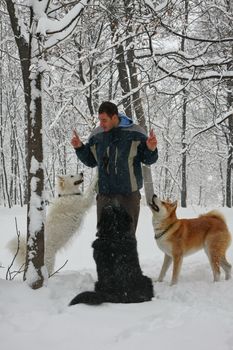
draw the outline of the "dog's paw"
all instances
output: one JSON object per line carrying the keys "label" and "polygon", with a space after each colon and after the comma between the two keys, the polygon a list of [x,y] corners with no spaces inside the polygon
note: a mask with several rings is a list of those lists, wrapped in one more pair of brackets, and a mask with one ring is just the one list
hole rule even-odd
{"label": "dog's paw", "polygon": [[170,283],[170,287],[172,287],[176,285],[177,285],[178,281],[171,281]]}
{"label": "dog's paw", "polygon": [[163,279],[159,278],[152,278],[152,282],[154,283],[163,282]]}

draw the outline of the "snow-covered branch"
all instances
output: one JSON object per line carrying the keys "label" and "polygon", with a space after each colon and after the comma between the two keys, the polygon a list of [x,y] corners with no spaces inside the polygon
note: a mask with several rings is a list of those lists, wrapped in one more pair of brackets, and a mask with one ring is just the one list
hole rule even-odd
{"label": "snow-covered branch", "polygon": [[218,126],[219,125],[227,119],[233,116],[233,109],[231,109],[231,110],[227,112],[222,116],[219,117],[201,130],[194,134],[191,139],[189,145],[192,141],[192,140],[201,134],[207,131],[208,131],[214,127]]}
{"label": "snow-covered branch", "polygon": [[[162,79],[169,77],[175,78],[181,80],[187,80],[198,81],[212,79],[217,79],[221,80],[228,79],[232,79],[233,77],[233,70],[229,70],[224,69],[220,72],[218,72],[212,69],[213,70],[206,70],[206,71],[202,73],[203,72],[196,70],[199,68],[206,67],[206,65],[194,64],[193,62],[192,64],[183,66],[174,70],[169,71],[168,69],[163,67],[162,65],[155,61],[155,62],[157,66],[161,71],[165,73],[165,75]],[[192,70],[192,74],[186,73],[187,72],[183,73],[181,72],[186,71],[188,70]],[[217,64],[215,65],[218,67],[221,65]],[[231,59],[230,62],[232,61]],[[195,70],[195,75],[194,73]]]}
{"label": "snow-covered branch", "polygon": [[44,11],[47,7],[48,10],[48,1],[43,1],[40,8],[34,6],[34,10],[38,17],[38,21],[36,33],[39,37],[43,37],[46,38],[45,45],[43,46],[47,49],[50,48],[66,38],[71,34],[76,26],[82,12],[90,1],[91,0],[82,0],[71,9],[62,19],[58,20],[49,18]]}

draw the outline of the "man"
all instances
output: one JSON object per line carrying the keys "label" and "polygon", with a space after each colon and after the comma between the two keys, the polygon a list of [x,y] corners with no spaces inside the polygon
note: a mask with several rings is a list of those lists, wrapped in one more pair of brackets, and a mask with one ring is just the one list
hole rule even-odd
{"label": "man", "polygon": [[71,143],[75,149],[78,158],[86,165],[90,167],[98,166],[97,222],[99,221],[102,209],[106,205],[120,203],[132,217],[132,221],[131,232],[135,234],[139,215],[141,195],[139,191],[143,184],[142,175],[141,163],[149,165],[155,163],[158,157],[157,146],[157,141],[153,131],[151,129],[149,138],[140,126],[134,124],[132,120],[126,116],[118,112],[117,106],[110,102],[103,102],[99,108],[99,116],[100,126],[93,130],[89,138],[88,143],[83,144],[75,130]]}

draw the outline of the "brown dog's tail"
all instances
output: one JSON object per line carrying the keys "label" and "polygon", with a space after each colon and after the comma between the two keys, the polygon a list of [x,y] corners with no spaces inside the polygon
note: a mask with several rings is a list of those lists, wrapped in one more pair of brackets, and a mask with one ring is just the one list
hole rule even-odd
{"label": "brown dog's tail", "polygon": [[226,220],[223,214],[216,210],[212,210],[210,211],[205,214],[204,214],[200,216],[206,216],[216,218],[223,221],[225,224],[226,222]]}

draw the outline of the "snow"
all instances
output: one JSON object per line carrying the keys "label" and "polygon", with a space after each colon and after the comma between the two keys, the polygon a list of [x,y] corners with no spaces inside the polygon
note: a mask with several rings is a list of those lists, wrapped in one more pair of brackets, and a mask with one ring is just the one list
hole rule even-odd
{"label": "snow", "polygon": [[[30,172],[32,174],[36,174],[36,173],[39,169],[41,165],[40,164],[34,156],[33,155],[31,159]],[[35,183],[35,187],[36,189],[36,185]]]}
{"label": "snow", "polygon": [[[106,303],[99,306],[78,305],[71,307],[67,306],[70,300],[81,291],[92,290],[96,279],[95,264],[92,257],[91,242],[95,239],[96,227],[96,207],[93,205],[88,212],[81,230],[81,234],[71,244],[67,249],[58,254],[56,264],[57,269],[69,258],[68,262],[62,270],[49,279],[48,286],[37,290],[33,290],[21,281],[21,276],[12,281],[5,281],[6,268],[10,265],[12,257],[5,246],[10,239],[16,235],[15,224],[15,217],[17,218],[18,228],[22,235],[26,229],[26,208],[15,207],[11,209],[0,207],[1,229],[0,244],[0,261],[5,268],[0,269],[0,326],[1,349],[6,350],[12,350],[17,347],[26,350],[48,350],[52,349],[61,350],[85,349],[112,350],[138,350],[145,346],[151,348],[190,350],[229,350],[233,349],[233,280],[225,281],[222,275],[220,283],[213,283],[210,267],[204,252],[200,252],[188,257],[184,260],[179,283],[173,287],[169,286],[171,274],[167,275],[163,283],[154,283],[155,298],[150,302],[135,304],[112,304]],[[156,245],[153,236],[150,210],[142,204],[137,234],[139,257],[143,272],[154,279],[158,276],[163,259],[163,255]],[[213,208],[190,207],[186,209],[178,209],[178,217],[193,217]],[[232,209],[219,208],[225,216],[230,229],[233,233],[233,220]],[[233,264],[233,253],[231,245],[227,255],[229,261]]]}
{"label": "snow", "polygon": [[[35,284],[39,279],[39,275],[35,267],[32,262],[32,261],[29,261],[28,268],[26,272],[26,277],[28,285],[31,286]],[[35,252],[33,251],[31,251],[31,257],[29,253],[29,260],[31,260],[33,257]]]}

